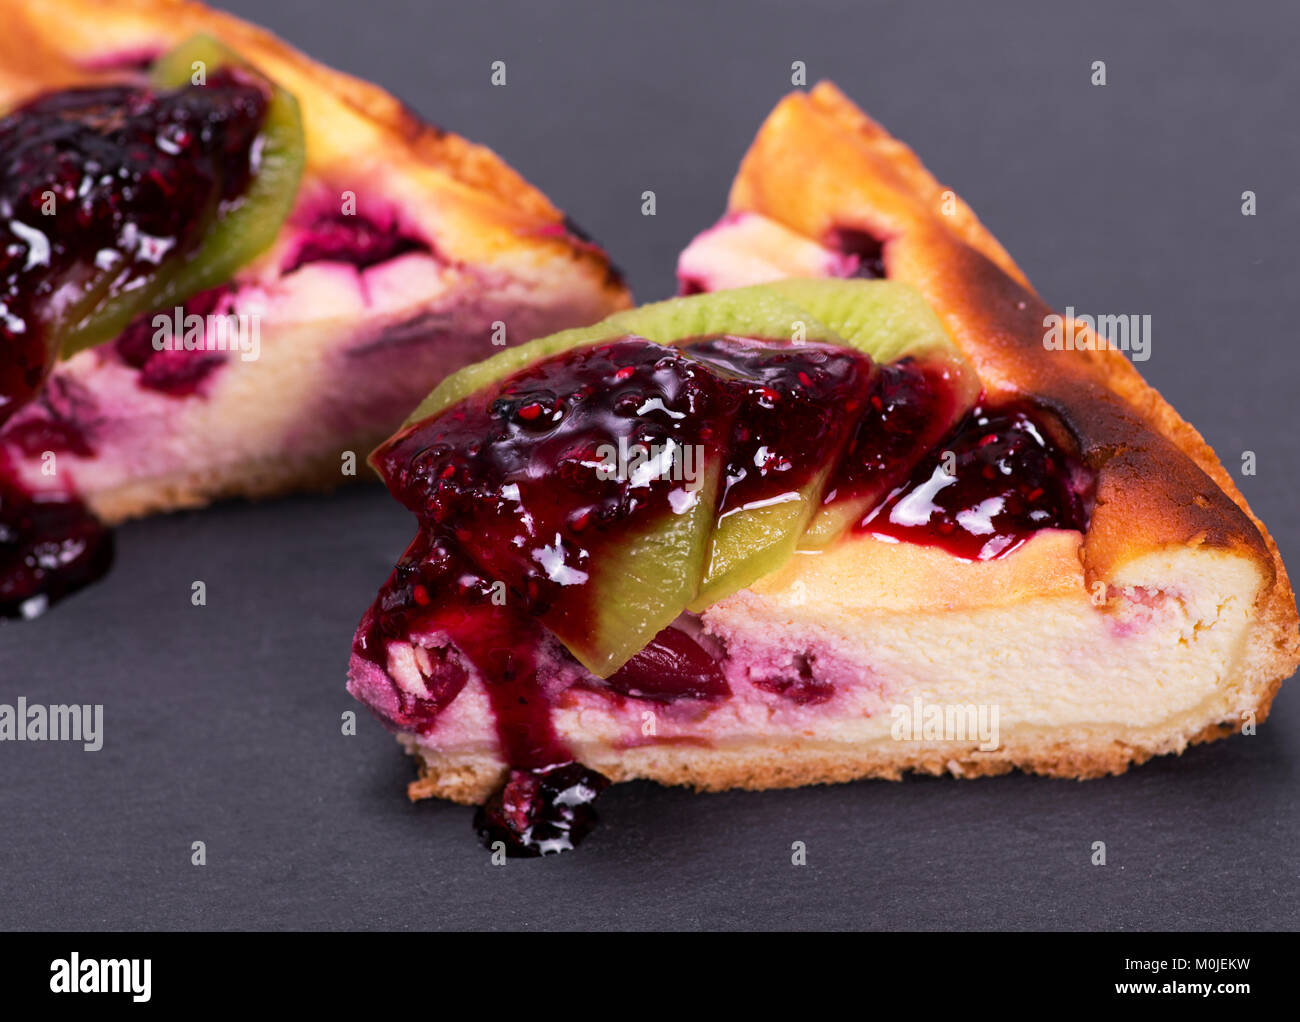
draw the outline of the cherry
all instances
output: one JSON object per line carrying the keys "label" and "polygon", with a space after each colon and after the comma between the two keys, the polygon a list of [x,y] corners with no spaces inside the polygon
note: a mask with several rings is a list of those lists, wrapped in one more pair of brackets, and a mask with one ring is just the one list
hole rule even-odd
{"label": "cherry", "polygon": [[432,253],[431,245],[400,226],[395,216],[381,217],[359,211],[354,213],[324,212],[302,226],[302,237],[282,266],[282,273],[289,274],[305,265],[322,261],[343,262],[362,270],[409,253]]}
{"label": "cherry", "polygon": [[669,627],[660,631],[650,643],[600,684],[625,696],[663,703],[669,703],[684,699],[721,700],[728,698],[731,692],[718,662],[693,639],[680,629]]}

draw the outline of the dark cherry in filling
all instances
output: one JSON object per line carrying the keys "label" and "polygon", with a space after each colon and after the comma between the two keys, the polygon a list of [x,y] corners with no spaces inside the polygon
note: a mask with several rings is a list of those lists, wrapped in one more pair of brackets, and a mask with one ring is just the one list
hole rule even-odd
{"label": "dark cherry in filling", "polygon": [[[591,825],[590,802],[607,782],[573,760],[554,729],[535,659],[547,639],[537,616],[560,609],[584,621],[598,595],[586,582],[606,551],[621,542],[629,528],[667,514],[674,483],[662,476],[601,479],[592,472],[606,445],[699,445],[709,458],[725,458],[724,484],[717,498],[718,512],[798,488],[831,460],[830,502],[877,492],[886,500],[855,527],[877,533],[912,528],[906,539],[941,544],[960,557],[997,557],[1043,527],[1082,528],[1088,511],[1080,472],[1028,405],[975,410],[943,439],[932,423],[952,421],[954,394],[941,367],[909,360],[878,368],[857,351],[720,336],[665,348],[634,337],[557,355],[480,392],[380,449],[376,460],[393,493],[417,515],[423,528],[368,612],[353,651],[386,668],[388,642],[436,632],[441,638],[420,668],[428,699],[397,691],[389,724],[426,734],[466,682],[462,654],[484,675],[509,773],[506,783],[478,815],[478,829],[487,842],[503,840],[512,855],[544,854],[574,844]],[[731,693],[716,660],[685,632],[667,627],[610,678],[590,684],[625,697],[661,703],[726,699]],[[834,695],[804,658],[792,679],[764,681],[762,686],[797,704],[816,704]],[[920,494],[935,506],[925,521],[896,524],[894,508],[915,506]],[[954,482],[933,488],[932,475],[942,450],[953,451]],[[510,590],[507,600],[493,598],[502,583]]]}
{"label": "dark cherry in filling", "polygon": [[303,236],[296,249],[283,265],[281,273],[288,274],[307,264],[324,261],[343,262],[361,271],[410,252],[429,253],[433,250],[426,241],[403,229],[394,216],[382,219],[361,213],[325,212],[303,226]]}
{"label": "dark cherry in filling", "polygon": [[[37,395],[50,370],[60,340],[52,311],[70,305],[79,310],[144,285],[161,264],[193,252],[219,205],[245,192],[253,169],[253,148],[266,115],[268,98],[263,87],[233,69],[210,73],[205,86],[162,92],[137,84],[74,89],[40,96],[0,119],[0,424]],[[20,482],[8,458],[0,450],[0,614],[27,617],[104,573],[112,558],[112,539],[81,502],[62,492],[34,495]],[[48,451],[90,455],[89,443],[70,413],[74,398],[55,387],[43,399],[52,414],[24,422],[2,438],[30,457]],[[178,393],[194,388],[210,366],[194,353],[141,353],[127,338],[118,352],[140,361],[143,384]]]}
{"label": "dark cherry in filling", "polygon": [[692,638],[678,628],[668,627],[659,632],[644,649],[635,655],[610,677],[602,680],[600,685],[623,696],[661,703],[669,703],[692,699],[718,701],[729,697],[731,692],[719,663]]}
{"label": "dark cherry in filling", "polygon": [[860,229],[840,227],[833,230],[827,241],[827,246],[844,254],[855,257],[855,268],[849,276],[864,279],[885,279],[887,275],[883,258],[883,241],[869,233]]}

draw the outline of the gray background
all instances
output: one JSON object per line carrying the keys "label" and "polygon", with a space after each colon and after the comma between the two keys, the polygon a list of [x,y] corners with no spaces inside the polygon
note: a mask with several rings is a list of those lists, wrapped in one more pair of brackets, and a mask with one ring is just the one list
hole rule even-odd
{"label": "gray background", "polygon": [[[356,738],[339,735],[348,644],[357,620],[413,530],[408,516],[375,487],[335,495],[223,507],[132,524],[119,532],[119,565],[109,578],[33,624],[0,623],[0,700],[106,703],[106,747],[93,755],[64,744],[0,744],[0,927],[398,928],[755,927],[1295,928],[1297,920],[1299,694],[1291,683],[1258,736],[1203,747],[1116,778],[1082,784],[1017,776],[973,782],[927,779],[769,793],[698,796],[645,784],[618,786],[602,799],[603,826],[577,855],[492,868],[472,833],[468,809],[404,800],[411,767],[388,735],[365,714]],[[1259,474],[1240,483],[1293,565],[1300,564],[1295,482],[1297,195],[1297,15],[1276,4],[687,3],[424,3],[237,0],[229,8],[259,20],[321,60],[384,84],[433,121],[491,145],[611,249],[642,301],[668,295],[677,250],[720,212],[737,162],[764,115],[788,87],[791,61],[806,60],[811,78],[829,77],[908,142],[969,201],[1056,307],[1153,316],[1153,356],[1142,370],[1234,467],[1245,449],[1257,451]],[[489,87],[489,62],[507,60],[509,86]],[[189,606],[194,578],[208,582],[208,607]],[[1259,193],[1257,217],[1239,215],[1242,190]],[[639,214],[643,189],[658,192],[658,217]],[[1109,85],[1089,85],[1092,60],[1107,61]],[[807,842],[809,867],[790,866],[792,841]],[[207,842],[208,866],[189,865],[191,841]],[[1109,866],[1088,864],[1095,840],[1107,842]]]}

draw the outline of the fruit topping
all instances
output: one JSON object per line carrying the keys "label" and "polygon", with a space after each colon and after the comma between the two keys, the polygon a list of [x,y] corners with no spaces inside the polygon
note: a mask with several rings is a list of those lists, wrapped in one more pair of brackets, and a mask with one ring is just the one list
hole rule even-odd
{"label": "fruit topping", "polygon": [[918,467],[911,479],[871,512],[857,525],[858,530],[907,542],[939,545],[960,557],[985,561],[1011,552],[1039,530],[1051,528],[1085,531],[1090,517],[1093,487],[1090,475],[1054,439],[1046,418],[1027,404],[1007,404],[992,408],[976,408]]}
{"label": "fruit topping", "polygon": [[[134,317],[172,304],[223,282],[273,240],[294,197],[302,156],[302,135],[293,98],[201,40],[162,60],[155,72],[156,86],[114,85],[71,89],[38,97],[0,119],[0,284],[0,422],[36,393],[55,359],[118,336]],[[200,84],[190,78],[200,63],[206,68]]]}
{"label": "fruit topping", "polygon": [[254,84],[264,95],[264,111],[257,135],[247,150],[235,145],[236,139],[208,129],[243,178],[243,186],[232,192],[227,184],[220,204],[209,210],[195,249],[187,253],[172,275],[165,276],[153,307],[166,309],[196,293],[226,283],[240,269],[267,249],[274,241],[294,205],[305,159],[305,145],[298,102],[288,91],[264,78],[231,50],[210,37],[199,34],[160,58],[151,74],[159,88],[197,88],[196,75],[205,74],[208,83],[230,79]]}
{"label": "fruit topping", "polygon": [[[592,674],[607,679],[688,608],[699,610],[780,566],[795,550],[845,449],[862,421],[887,416],[893,407],[866,401],[881,385],[871,357],[923,359],[917,375],[943,390],[923,408],[936,422],[906,421],[914,445],[888,454],[890,469],[871,491],[881,498],[926,451],[914,441],[939,434],[973,401],[974,376],[917,292],[901,284],[805,280],[669,301],[616,315],[602,324],[542,339],[456,373],[434,391],[407,427],[371,457],[395,496],[507,596],[512,607],[547,627]],[[847,485],[868,474],[864,467],[844,480],[843,492],[861,501],[866,488]],[[854,505],[836,527],[848,527],[867,507]]]}

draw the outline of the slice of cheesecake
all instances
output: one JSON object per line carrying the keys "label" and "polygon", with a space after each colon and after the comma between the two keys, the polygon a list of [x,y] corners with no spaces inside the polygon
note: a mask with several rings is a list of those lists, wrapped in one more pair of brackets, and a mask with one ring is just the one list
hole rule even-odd
{"label": "slice of cheesecake", "polygon": [[966,206],[936,183],[909,151],[827,85],[782,101],[745,157],[726,216],[682,253],[682,298],[617,315],[597,326],[544,339],[453,375],[372,458],[392,491],[417,517],[420,531],[363,620],[354,642],[349,688],[398,734],[421,768],[410,794],[481,803],[480,832],[524,855],[560,850],[591,826],[590,802],[607,782],[643,778],[706,789],[775,787],[921,772],[979,776],[1019,769],[1061,777],[1091,778],[1259,723],[1298,659],[1296,605],[1276,548],[1208,447],[1118,353],[1084,332],[1069,348],[1045,343],[1052,313]]}
{"label": "slice of cheesecake", "polygon": [[0,196],[6,212],[5,333],[0,378],[0,607],[26,614],[103,566],[103,544],[69,538],[89,521],[75,512],[78,499],[105,522],[237,496],[264,496],[355,479],[354,465],[448,372],[508,345],[598,319],[627,304],[626,290],[605,256],[546,199],[490,151],[423,122],[381,89],[323,67],[258,28],[194,3],[159,0],[19,0],[8,5],[0,46],[0,111],[6,169]]}

